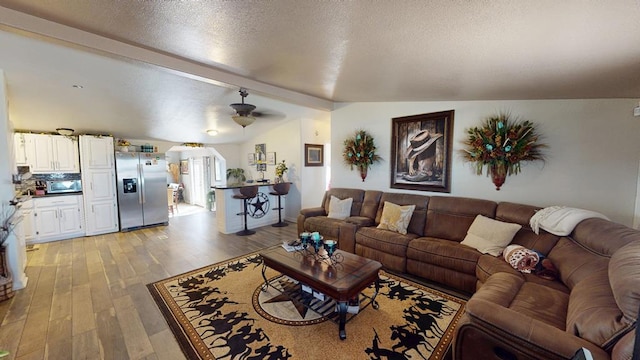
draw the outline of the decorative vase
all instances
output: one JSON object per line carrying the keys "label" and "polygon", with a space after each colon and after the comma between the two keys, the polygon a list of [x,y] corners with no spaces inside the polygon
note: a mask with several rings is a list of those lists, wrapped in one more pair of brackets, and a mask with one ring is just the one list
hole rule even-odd
{"label": "decorative vase", "polygon": [[503,161],[498,161],[490,166],[489,168],[492,181],[496,187],[496,190],[499,191],[501,186],[504,184],[506,178],[507,172],[506,165]]}
{"label": "decorative vase", "polygon": [[366,177],[367,177],[368,167],[366,166],[362,166],[364,167],[359,167],[360,173],[361,179],[362,177],[362,182],[364,182]]}
{"label": "decorative vase", "polygon": [[275,179],[275,183],[283,183],[284,181],[283,177],[276,177]]}
{"label": "decorative vase", "polygon": [[119,146],[120,151],[123,152],[128,152],[129,149],[128,146]]}

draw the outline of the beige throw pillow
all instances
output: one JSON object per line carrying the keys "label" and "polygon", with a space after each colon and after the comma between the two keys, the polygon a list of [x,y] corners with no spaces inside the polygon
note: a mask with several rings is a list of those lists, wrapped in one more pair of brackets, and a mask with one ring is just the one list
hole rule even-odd
{"label": "beige throw pillow", "polygon": [[328,217],[343,220],[350,216],[353,199],[349,198],[342,200],[332,195],[330,199],[329,212]]}
{"label": "beige throw pillow", "polygon": [[516,233],[521,229],[521,225],[517,224],[498,221],[478,214],[470,227],[465,238],[461,243],[476,249],[482,253],[496,256],[500,255],[503,251],[511,242]]}
{"label": "beige throw pillow", "polygon": [[401,234],[407,234],[407,230],[415,207],[415,205],[410,205],[400,206],[396,204],[385,201],[381,218],[380,223],[376,228],[389,230],[397,232]]}

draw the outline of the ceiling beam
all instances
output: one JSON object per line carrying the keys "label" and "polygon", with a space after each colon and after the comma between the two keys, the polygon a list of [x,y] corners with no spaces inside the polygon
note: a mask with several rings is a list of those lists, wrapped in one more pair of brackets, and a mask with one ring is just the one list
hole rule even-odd
{"label": "ceiling beam", "polygon": [[247,78],[212,67],[167,54],[136,46],[57,23],[0,6],[0,22],[5,30],[17,30],[38,35],[43,38],[57,40],[73,46],[100,53],[150,64],[181,76],[223,87],[244,87],[260,95],[320,110],[329,111],[333,110],[334,103],[332,101],[304,94]]}

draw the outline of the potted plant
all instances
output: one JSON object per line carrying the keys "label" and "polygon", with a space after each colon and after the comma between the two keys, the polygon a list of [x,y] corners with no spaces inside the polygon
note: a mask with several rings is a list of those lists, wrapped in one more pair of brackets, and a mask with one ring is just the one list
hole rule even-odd
{"label": "potted plant", "polygon": [[283,177],[284,173],[288,171],[288,169],[285,163],[285,160],[282,160],[282,162],[277,164],[275,170],[276,179],[276,183],[280,183],[284,182],[284,181]]}
{"label": "potted plant", "polygon": [[233,178],[236,180],[231,183],[234,184],[239,184],[245,181],[246,179],[244,169],[240,168],[228,168],[226,172],[227,176],[227,180]]}

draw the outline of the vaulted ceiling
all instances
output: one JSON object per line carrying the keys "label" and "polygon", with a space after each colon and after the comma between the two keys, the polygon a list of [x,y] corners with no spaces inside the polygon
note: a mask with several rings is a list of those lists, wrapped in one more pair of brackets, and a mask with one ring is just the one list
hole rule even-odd
{"label": "vaulted ceiling", "polygon": [[[10,115],[17,127],[44,131],[67,126],[82,132],[110,133],[120,137],[186,142],[225,143],[239,141],[290,119],[327,118],[335,102],[608,98],[640,98],[640,0],[592,1],[470,1],[466,0],[408,1],[327,1],[299,0],[249,1],[139,1],[1,0],[0,5],[0,68],[5,72],[10,104]],[[239,86],[250,90],[247,100],[268,116],[243,129],[231,121],[229,103],[240,102]],[[205,129],[219,129],[219,136],[206,136]]]}

